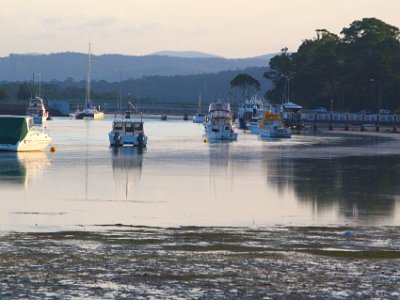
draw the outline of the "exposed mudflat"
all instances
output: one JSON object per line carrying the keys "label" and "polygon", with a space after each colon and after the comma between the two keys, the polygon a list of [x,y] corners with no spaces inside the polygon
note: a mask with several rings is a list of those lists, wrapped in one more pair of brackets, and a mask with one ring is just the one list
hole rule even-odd
{"label": "exposed mudflat", "polygon": [[115,226],[101,226],[80,231],[58,232],[4,233],[0,235],[0,299],[110,298],[163,299],[175,298],[216,299],[220,298],[261,299],[296,299],[307,298],[340,299],[345,298],[358,299],[373,298],[398,299],[400,295],[400,235],[398,227],[363,228],[327,227],[223,228],[219,227],[190,227],[170,228]]}

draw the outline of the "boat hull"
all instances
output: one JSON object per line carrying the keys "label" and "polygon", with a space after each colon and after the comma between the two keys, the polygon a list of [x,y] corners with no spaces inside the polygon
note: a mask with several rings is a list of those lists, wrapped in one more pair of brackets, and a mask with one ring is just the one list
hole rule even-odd
{"label": "boat hull", "polygon": [[48,146],[51,142],[51,138],[46,134],[45,133],[41,133],[31,132],[33,133],[28,133],[26,137],[21,141],[20,141],[15,144],[0,144],[0,151],[23,152],[40,151],[44,151]]}
{"label": "boat hull", "polygon": [[260,136],[263,138],[291,138],[291,132],[285,129],[281,129],[283,130],[272,130],[274,131],[266,130],[260,130]]}
{"label": "boat hull", "polygon": [[100,120],[104,119],[104,113],[102,112],[80,112],[75,115],[75,119],[82,120]]}
{"label": "boat hull", "polygon": [[204,116],[193,116],[193,123],[203,123],[204,121]]}
{"label": "boat hull", "polygon": [[238,133],[232,132],[228,133],[222,132],[206,132],[206,135],[207,139],[212,140],[225,140],[236,141],[238,137]]}

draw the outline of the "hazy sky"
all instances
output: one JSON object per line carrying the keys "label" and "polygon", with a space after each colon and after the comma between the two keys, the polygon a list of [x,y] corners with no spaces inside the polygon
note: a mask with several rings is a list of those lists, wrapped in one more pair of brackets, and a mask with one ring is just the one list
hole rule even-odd
{"label": "hazy sky", "polygon": [[353,21],[368,17],[375,17],[400,28],[400,0],[198,0],[18,0],[0,0],[0,56],[6,56],[11,53],[47,53],[68,51],[87,52],[89,42],[92,42],[92,52],[96,54],[113,53],[136,55],[142,55],[163,50],[195,50],[228,57],[245,57],[277,52],[284,47],[288,47],[290,51],[296,51],[302,40],[314,37],[315,29],[324,28],[334,33],[338,34]]}

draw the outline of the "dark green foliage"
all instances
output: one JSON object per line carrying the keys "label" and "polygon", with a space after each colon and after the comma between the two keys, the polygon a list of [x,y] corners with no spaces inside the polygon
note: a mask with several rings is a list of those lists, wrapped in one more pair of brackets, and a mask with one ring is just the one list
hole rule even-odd
{"label": "dark green foliage", "polygon": [[[297,53],[289,54],[285,51],[272,59],[270,64],[271,70],[265,74],[266,79],[271,79],[276,87],[266,94],[271,100],[278,101],[284,89],[284,76],[290,76],[290,83],[291,99],[307,107],[314,108],[320,106],[329,106],[332,98],[334,101],[334,109],[349,111],[364,109],[375,111],[382,107],[394,110],[400,108],[400,48],[400,33],[398,28],[387,24],[375,18],[365,18],[360,21],[354,21],[349,27],[342,30],[340,37],[324,29],[317,30],[315,38],[305,40],[298,49]],[[382,104],[378,104],[378,84],[382,93]]]}
{"label": "dark green foliage", "polygon": [[269,90],[266,94],[266,98],[271,100],[271,102],[277,103],[281,102],[285,98],[291,97],[290,95],[286,95],[287,91],[287,85],[289,81],[293,76],[294,69],[293,62],[293,56],[289,54],[287,48],[281,49],[281,54],[274,57],[270,60],[270,69],[264,73],[264,78],[272,81],[275,87],[274,89]]}
{"label": "dark green foliage", "polygon": [[256,79],[249,75],[244,73],[240,73],[242,74],[238,74],[235,78],[231,80],[230,84],[231,88],[238,89],[241,91],[241,97],[242,99],[251,97],[252,95],[253,94],[260,90],[260,82]]}

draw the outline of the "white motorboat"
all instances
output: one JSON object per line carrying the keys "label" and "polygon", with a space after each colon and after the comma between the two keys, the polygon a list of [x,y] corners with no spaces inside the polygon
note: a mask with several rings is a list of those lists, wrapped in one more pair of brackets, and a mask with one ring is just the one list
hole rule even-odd
{"label": "white motorboat", "polygon": [[98,120],[102,120],[104,117],[104,113],[100,111],[100,107],[96,108],[92,103],[90,98],[91,94],[91,87],[90,83],[91,79],[91,48],[89,43],[88,64],[87,79],[86,96],[85,103],[85,107],[83,110],[75,112],[75,119],[81,119]]}
{"label": "white motorboat", "polygon": [[201,113],[197,113],[197,114],[193,116],[192,121],[193,119],[193,123],[202,123],[204,122],[205,114]]}
{"label": "white motorboat", "polygon": [[45,124],[47,119],[49,115],[45,108],[44,103],[42,98],[38,97],[35,97],[30,99],[28,107],[26,114],[32,117],[35,125],[40,125]]}
{"label": "white motorboat", "polygon": [[204,126],[207,139],[214,140],[237,140],[238,134],[235,130],[233,126],[232,114],[231,113],[230,104],[228,103],[216,102],[218,103],[211,103],[209,107],[209,113],[205,120]]}
{"label": "white motorboat", "polygon": [[201,113],[201,95],[199,98],[198,111],[196,115],[194,115],[192,119],[193,123],[202,123],[204,122],[205,114],[203,113]]}
{"label": "white motorboat", "polygon": [[115,118],[112,124],[112,129],[109,133],[109,141],[111,146],[121,146],[128,145],[146,147],[148,138],[144,132],[144,125],[142,115],[140,115],[140,119],[135,119],[131,117],[131,113],[128,109],[124,117]]}
{"label": "white motorboat", "polygon": [[279,114],[271,113],[264,113],[262,118],[259,122],[259,126],[258,127],[260,136],[264,138],[291,138],[291,131],[283,126],[282,120]]}
{"label": "white motorboat", "polygon": [[42,151],[51,143],[51,139],[45,127],[35,125],[32,116],[0,116],[0,151]]}
{"label": "white motorboat", "polygon": [[251,121],[253,122],[248,122],[246,125],[247,129],[251,132],[249,133],[255,134],[259,134],[260,132],[259,124],[258,121]]}

